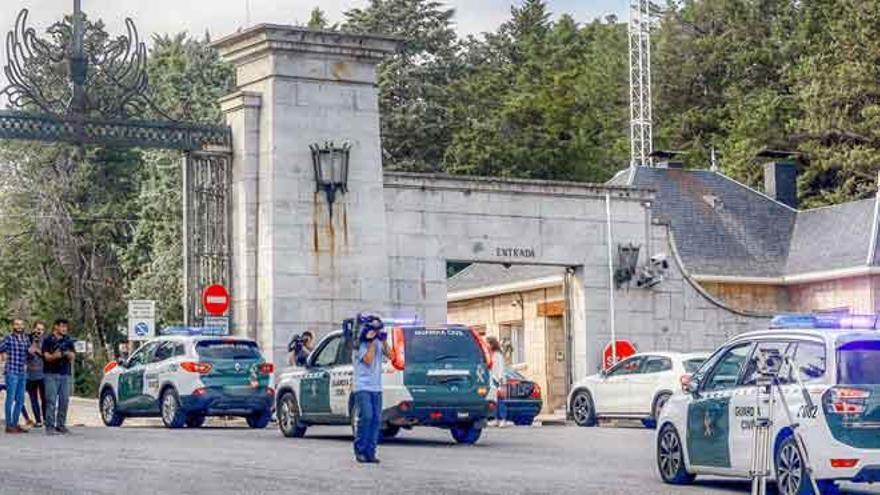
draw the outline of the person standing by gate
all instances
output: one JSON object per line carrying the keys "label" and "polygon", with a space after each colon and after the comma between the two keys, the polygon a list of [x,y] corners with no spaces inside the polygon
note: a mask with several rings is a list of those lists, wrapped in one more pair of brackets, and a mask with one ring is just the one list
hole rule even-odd
{"label": "person standing by gate", "polygon": [[382,391],[383,355],[390,358],[390,351],[381,319],[374,316],[358,317],[359,332],[351,337],[359,340],[354,355],[354,379],[353,397],[355,409],[354,450],[356,460],[360,463],[379,463],[376,453],[381,428],[382,406]]}
{"label": "person standing by gate", "polygon": [[29,397],[36,428],[42,428],[45,417],[45,397],[44,374],[44,362],[42,352],[42,342],[44,337],[45,325],[44,321],[37,321],[30,336],[31,347],[30,345],[27,367],[27,382],[26,389]]}
{"label": "person standing by gate", "polygon": [[75,358],[74,345],[68,334],[68,320],[58,319],[53,324],[52,333],[43,340],[42,349],[44,360],[44,376],[46,393],[45,414],[45,427],[47,435],[53,435],[57,433],[66,434],[70,433],[66,426],[66,419],[70,393],[71,364]]}
{"label": "person standing by gate", "polygon": [[13,333],[9,335],[0,342],[0,353],[6,354],[7,360],[5,367],[5,375],[7,394],[5,403],[6,433],[23,433],[27,431],[18,426],[24,402],[24,396],[26,381],[26,366],[30,342],[24,331],[24,321],[16,318],[13,322]]}

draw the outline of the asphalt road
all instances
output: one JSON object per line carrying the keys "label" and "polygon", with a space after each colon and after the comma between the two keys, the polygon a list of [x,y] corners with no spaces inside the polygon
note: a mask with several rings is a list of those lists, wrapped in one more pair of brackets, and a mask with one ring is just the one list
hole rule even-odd
{"label": "asphalt road", "polygon": [[14,436],[0,434],[0,494],[74,494],[87,493],[121,495],[168,493],[180,494],[351,493],[492,494],[699,494],[750,493],[746,482],[702,478],[695,486],[682,488],[663,485],[655,473],[652,446],[653,431],[640,429],[604,428],[583,429],[571,426],[549,426],[538,428],[488,429],[476,446],[457,446],[445,431],[422,428],[406,433],[379,448],[382,465],[357,465],[352,458],[350,433],[345,427],[311,428],[305,439],[286,439],[274,428],[256,432],[240,426],[171,431],[154,427],[124,427],[120,429],[80,427],[70,437],[47,437],[40,432]]}

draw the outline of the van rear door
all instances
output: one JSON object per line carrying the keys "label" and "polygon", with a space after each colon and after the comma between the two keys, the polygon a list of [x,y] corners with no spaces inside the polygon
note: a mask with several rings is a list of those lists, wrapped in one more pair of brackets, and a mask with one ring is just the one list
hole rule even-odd
{"label": "van rear door", "polygon": [[470,330],[464,327],[434,328],[414,327],[405,329],[405,360],[404,383],[410,390],[416,403],[429,400],[431,405],[444,406],[468,405],[485,399],[477,393],[478,388],[488,387],[489,373],[479,345]]}

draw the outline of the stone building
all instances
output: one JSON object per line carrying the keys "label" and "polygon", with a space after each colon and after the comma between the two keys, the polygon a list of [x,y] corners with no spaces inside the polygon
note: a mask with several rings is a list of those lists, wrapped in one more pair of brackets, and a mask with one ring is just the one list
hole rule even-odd
{"label": "stone building", "polygon": [[[795,164],[782,161],[765,164],[765,191],[754,190],[716,171],[683,169],[680,164],[666,163],[656,168],[627,169],[619,174],[609,183],[618,186],[631,185],[656,191],[651,207],[654,225],[667,227],[670,258],[682,277],[714,307],[735,314],[762,317],[788,312],[835,312],[872,313],[880,311],[880,268],[877,254],[878,198],[807,210],[797,210]],[[540,266],[528,267],[475,264],[449,279],[448,320],[468,324],[509,341],[515,366],[546,390],[549,401],[547,413],[563,405],[565,380],[558,375],[559,348],[565,312],[565,272]],[[654,326],[651,333],[632,337],[639,350],[709,350],[715,342],[683,337],[680,329],[697,330],[689,323],[714,318],[712,310],[689,308],[686,300],[684,313],[677,313],[676,302],[671,302],[670,320]],[[660,303],[666,313],[665,288],[671,281],[667,279],[655,288],[654,310]],[[623,320],[619,332],[629,335],[631,321]]]}

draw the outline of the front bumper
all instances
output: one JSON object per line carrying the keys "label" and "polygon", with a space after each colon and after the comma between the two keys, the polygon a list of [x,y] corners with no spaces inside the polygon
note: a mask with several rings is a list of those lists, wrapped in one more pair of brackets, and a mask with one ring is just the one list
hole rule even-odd
{"label": "front bumper", "polygon": [[180,400],[181,406],[188,414],[198,414],[210,416],[218,415],[239,416],[246,416],[260,412],[271,411],[274,399],[274,395],[266,387],[261,387],[248,394],[237,393],[231,394],[219,389],[208,389],[204,394],[181,396]]}
{"label": "front bumper", "polygon": [[399,426],[422,426],[449,427],[467,424],[473,424],[479,427],[484,426],[488,418],[494,414],[494,407],[488,402],[482,402],[477,404],[447,405],[432,406],[405,402],[384,411],[383,418],[387,423]]}

